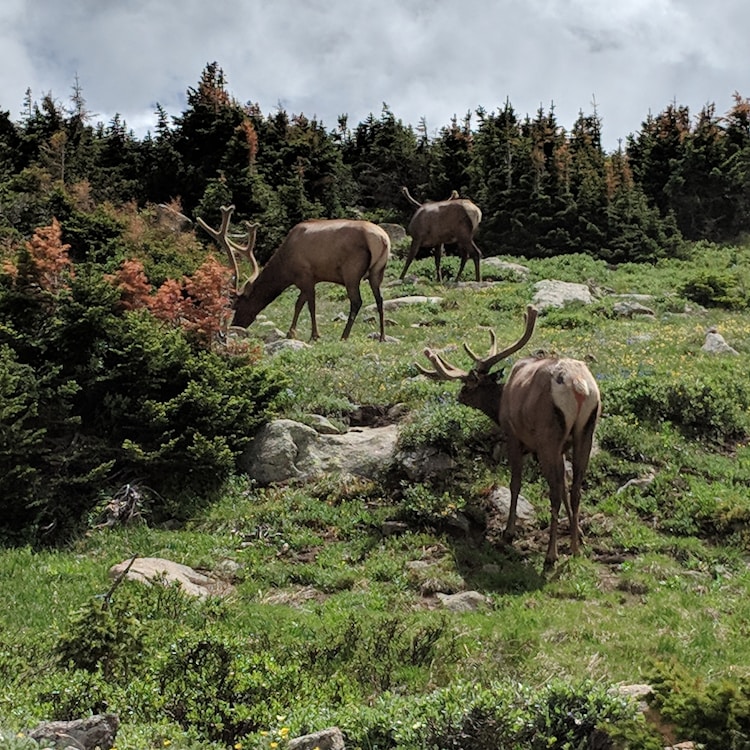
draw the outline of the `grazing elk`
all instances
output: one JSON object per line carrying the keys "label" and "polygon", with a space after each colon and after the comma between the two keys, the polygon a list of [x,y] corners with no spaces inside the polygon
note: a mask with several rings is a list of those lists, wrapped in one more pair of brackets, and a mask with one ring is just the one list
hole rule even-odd
{"label": "grazing elk", "polygon": [[[290,286],[297,286],[300,290],[287,338],[295,338],[298,316],[306,302],[311,315],[311,340],[319,339],[315,307],[315,285],[320,282],[330,282],[344,285],[350,304],[349,316],[341,339],[347,339],[362,304],[360,284],[366,277],[372,290],[379,315],[380,340],[385,341],[383,301],[380,289],[390,252],[390,239],[383,229],[367,221],[338,219],[304,221],[293,227],[261,271],[258,265],[253,250],[256,226],[248,224],[248,240],[245,246],[240,246],[227,235],[234,206],[221,206],[222,220],[219,230],[212,229],[202,218],[197,218],[198,224],[224,249],[235,272],[235,293],[233,326],[248,327],[261,311]],[[236,254],[244,254],[253,265],[254,272],[242,286],[238,286],[238,270]]]}
{"label": "grazing elk", "polygon": [[[524,452],[534,453],[549,487],[551,520],[545,564],[550,566],[557,558],[557,533],[559,508],[564,503],[569,516],[572,554],[579,552],[579,506],[583,479],[589,461],[594,433],[601,409],[599,388],[587,366],[579,360],[549,356],[522,358],[514,364],[504,384],[498,381],[499,372],[490,373],[492,367],[524,346],[532,335],[537,315],[536,308],[527,308],[525,333],[513,344],[498,353],[494,331],[490,331],[492,344],[487,358],[477,357],[465,343],[464,347],[476,363],[469,373],[449,364],[435,351],[427,349],[423,352],[436,369],[430,370],[417,365],[420,371],[431,378],[443,380],[459,380],[463,383],[458,396],[459,402],[480,410],[500,425],[506,437],[511,479],[511,503],[504,538],[512,541],[515,531],[517,501],[520,490]],[[568,501],[564,455],[569,448],[572,455],[572,482]]]}
{"label": "grazing elk", "polygon": [[409,202],[417,208],[410,222],[407,230],[412,240],[400,277],[404,278],[409,267],[421,248],[434,248],[437,280],[442,281],[440,263],[443,245],[451,243],[456,243],[461,258],[456,280],[458,281],[469,257],[474,261],[476,281],[481,281],[480,261],[482,254],[474,241],[474,235],[482,217],[481,210],[470,200],[458,197],[458,193],[454,191],[449,199],[435,202],[418,203],[404,186],[402,192]]}

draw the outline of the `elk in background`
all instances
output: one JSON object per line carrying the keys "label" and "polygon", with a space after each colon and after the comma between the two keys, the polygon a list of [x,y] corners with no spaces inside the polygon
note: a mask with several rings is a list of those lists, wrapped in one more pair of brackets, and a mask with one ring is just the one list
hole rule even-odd
{"label": "elk in background", "polygon": [[[459,402],[480,410],[500,425],[506,437],[511,479],[511,503],[504,538],[511,541],[515,533],[517,499],[520,491],[524,451],[534,453],[549,487],[551,519],[545,566],[553,564],[557,558],[557,534],[559,508],[564,503],[569,516],[572,554],[579,552],[579,510],[583,478],[588,466],[595,430],[601,411],[600,395],[596,381],[584,362],[578,360],[548,356],[522,358],[514,364],[504,384],[498,380],[503,371],[491,373],[491,368],[523,347],[532,335],[537,315],[537,310],[531,306],[527,307],[525,332],[515,343],[498,352],[494,331],[490,331],[492,344],[487,358],[477,357],[465,343],[466,350],[476,363],[469,373],[451,365],[435,351],[426,348],[424,353],[436,369],[430,370],[416,365],[423,374],[438,380],[459,380],[463,383],[458,396]],[[572,480],[569,500],[566,484],[565,454],[569,449],[572,462]]]}
{"label": "elk in background", "polygon": [[456,243],[461,258],[456,280],[457,282],[469,257],[474,261],[476,281],[481,281],[480,262],[482,255],[474,240],[474,235],[482,217],[481,210],[470,200],[459,197],[455,189],[450,198],[442,201],[419,203],[411,196],[407,187],[403,185],[402,192],[409,202],[417,208],[408,226],[408,234],[413,238],[400,278],[404,278],[409,267],[421,248],[432,248],[435,256],[436,273],[438,281],[442,281],[440,262],[444,244]]}
{"label": "elk in background", "polygon": [[[242,247],[227,235],[234,206],[221,206],[222,218],[220,229],[214,230],[199,216],[196,221],[225,251],[235,273],[234,326],[247,327],[255,320],[258,314],[290,286],[297,286],[300,290],[287,338],[295,338],[298,316],[306,302],[311,316],[311,340],[319,339],[315,307],[315,285],[320,282],[330,282],[344,285],[351,305],[342,339],[347,339],[362,304],[360,284],[366,277],[372,290],[379,316],[380,340],[385,341],[383,301],[380,289],[390,252],[390,239],[383,229],[367,221],[338,219],[304,221],[293,227],[261,271],[253,253],[256,226],[248,224],[248,242]],[[238,282],[237,254],[245,255],[253,266],[253,273],[241,287]]]}

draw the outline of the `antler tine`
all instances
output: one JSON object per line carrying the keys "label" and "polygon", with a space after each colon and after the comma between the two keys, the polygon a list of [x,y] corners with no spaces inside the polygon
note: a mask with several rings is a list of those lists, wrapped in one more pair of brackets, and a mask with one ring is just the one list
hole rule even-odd
{"label": "antler tine", "polygon": [[447,380],[464,379],[468,377],[469,373],[446,362],[438,353],[431,349],[426,348],[423,352],[433,365],[436,370],[429,370],[423,367],[419,363],[414,363],[418,370],[424,375],[432,379],[441,380]]}
{"label": "antler tine", "polygon": [[239,278],[239,270],[236,258],[232,247],[233,243],[227,236],[229,226],[232,214],[235,209],[234,205],[220,207],[222,216],[219,230],[216,230],[211,227],[200,217],[196,217],[197,222],[224,250],[231,266],[234,272],[234,278],[235,292],[239,292],[238,282]]}
{"label": "antler tine", "polygon": [[[486,358],[490,358],[495,356],[497,351],[497,342],[496,335],[493,329],[489,328],[489,330],[491,341],[490,349]],[[480,363],[485,359],[480,357],[474,353],[467,343],[463,343],[464,349],[475,362]]]}
{"label": "antler tine", "polygon": [[256,223],[252,223],[246,220],[244,224],[247,229],[247,236],[245,244],[241,245],[228,237],[226,238],[228,243],[234,252],[246,258],[251,264],[253,269],[249,277],[244,283],[243,287],[249,283],[253,283],[260,273],[260,268],[254,253],[254,248],[257,236],[257,232],[260,225]]}
{"label": "antler tine", "polygon": [[528,342],[533,333],[538,313],[537,309],[530,305],[528,305],[525,315],[525,330],[521,337],[513,344],[499,352],[496,352],[486,358],[477,361],[476,371],[486,373],[499,361],[506,358],[520,349]]}

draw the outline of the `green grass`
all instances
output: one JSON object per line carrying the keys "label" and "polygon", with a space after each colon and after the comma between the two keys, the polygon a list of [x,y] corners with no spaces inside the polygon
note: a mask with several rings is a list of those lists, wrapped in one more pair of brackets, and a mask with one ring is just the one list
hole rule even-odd
{"label": "green grass", "polygon": [[[337,723],[347,732],[347,746],[369,748],[425,748],[499,721],[493,711],[525,722],[544,714],[552,727],[554,707],[616,684],[649,681],[658,665],[670,664],[698,680],[750,681],[750,568],[750,463],[747,358],[750,347],[750,312],[715,308],[685,312],[674,291],[710,260],[711,269],[748,268],[750,249],[697,249],[706,257],[612,270],[585,257],[529,261],[530,280],[478,289],[425,281],[384,287],[385,299],[412,293],[443,297],[442,302],[388,311],[388,333],[398,340],[384,344],[368,337],[377,321],[363,309],[348,342],[339,340],[348,303],[338,288],[319,285],[318,316],[322,339],[308,349],[277,355],[292,384],[281,415],[301,419],[314,412],[341,419],[356,404],[407,404],[404,442],[444,444],[461,464],[449,486],[392,487],[329,476],[309,485],[259,488],[242,476],[234,479],[221,500],[178,529],[137,526],[92,532],[59,550],[3,549],[0,571],[5,606],[0,610],[0,725],[13,735],[43,719],[71,718],[106,709],[121,715],[118,750],[152,747],[271,747],[270,742]],[[425,345],[443,349],[455,364],[469,365],[460,343],[482,352],[489,343],[485,326],[493,326],[501,343],[517,339],[534,281],[543,278],[593,282],[620,292],[653,293],[655,318],[616,319],[607,301],[542,316],[529,349],[548,349],[587,360],[602,386],[604,413],[583,499],[584,549],[581,558],[563,557],[552,571],[542,572],[546,528],[538,532],[538,545],[524,544],[528,531],[509,549],[492,536],[464,538],[445,523],[449,504],[479,515],[484,494],[494,482],[507,482],[507,466],[488,459],[489,421],[454,404],[456,385],[427,381],[414,367]],[[112,611],[101,614],[101,596],[110,589],[109,567],[133,555],[165,557],[198,568],[213,569],[228,559],[236,565],[235,595],[222,602],[195,602],[173,592],[125,583],[115,592]],[[476,589],[487,597],[488,606],[470,614],[442,610],[432,593]],[[531,460],[526,465],[523,491],[543,521],[548,515],[545,485]],[[708,325],[714,325],[741,354],[735,359],[712,358],[699,351]],[[288,291],[264,312],[284,331],[289,325],[295,295]],[[99,639],[105,644],[98,669],[75,668]],[[385,520],[407,520],[408,530],[395,536],[382,533]],[[651,485],[617,491],[627,480],[654,472]],[[431,279],[431,259],[411,267]],[[299,329],[302,339],[310,334],[306,310]],[[392,283],[401,266],[394,262],[386,279]]]}

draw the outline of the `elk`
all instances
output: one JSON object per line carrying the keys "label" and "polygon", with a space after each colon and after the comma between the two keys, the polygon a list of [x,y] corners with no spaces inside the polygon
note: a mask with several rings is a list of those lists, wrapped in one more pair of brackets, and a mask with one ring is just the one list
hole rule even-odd
{"label": "elk", "polygon": [[433,248],[438,281],[442,281],[440,262],[443,245],[451,243],[456,243],[461,259],[456,279],[458,281],[469,257],[474,261],[476,281],[481,281],[480,261],[482,254],[474,241],[474,235],[482,217],[481,210],[470,200],[459,197],[455,189],[450,198],[442,201],[419,203],[412,197],[407,187],[403,186],[401,190],[409,202],[417,208],[408,226],[408,234],[413,238],[400,278],[404,278],[409,267],[421,248]]}
{"label": "elk", "polygon": [[[261,270],[253,253],[257,227],[246,222],[249,234],[244,247],[229,237],[228,232],[234,206],[221,206],[222,218],[220,228],[216,231],[198,216],[197,222],[224,250],[234,271],[235,284],[233,325],[245,328],[255,320],[258,314],[291,285],[300,289],[287,337],[295,338],[298,318],[303,307],[307,303],[311,318],[311,341],[319,338],[315,307],[315,285],[320,282],[331,282],[345,286],[350,303],[349,315],[341,339],[347,339],[362,304],[360,284],[366,277],[372,290],[379,316],[380,340],[385,341],[383,301],[380,289],[390,252],[390,239],[383,229],[368,221],[336,219],[307,220],[295,225],[288,233],[282,243]],[[243,285],[239,285],[238,254],[246,256],[253,266],[253,272]]]}
{"label": "elk", "polygon": [[[521,358],[513,366],[504,384],[498,380],[503,371],[492,373],[491,368],[523,347],[532,336],[538,311],[530,305],[526,312],[525,332],[515,343],[498,352],[495,333],[490,328],[491,346],[488,357],[480,358],[464,343],[464,348],[475,363],[469,372],[450,365],[440,354],[428,348],[423,351],[435,370],[416,366],[425,376],[440,380],[460,380],[462,385],[458,395],[459,402],[480,410],[499,425],[506,437],[508,458],[511,474],[511,501],[504,539],[511,542],[515,534],[517,500],[520,491],[524,452],[536,454],[541,471],[549,486],[551,518],[545,568],[557,560],[557,534],[559,508],[564,503],[569,517],[572,555],[579,552],[579,512],[582,483],[589,462],[595,429],[601,412],[600,394],[596,381],[585,363],[578,360],[545,355]],[[572,478],[569,499],[566,484],[565,453],[571,452]]]}

